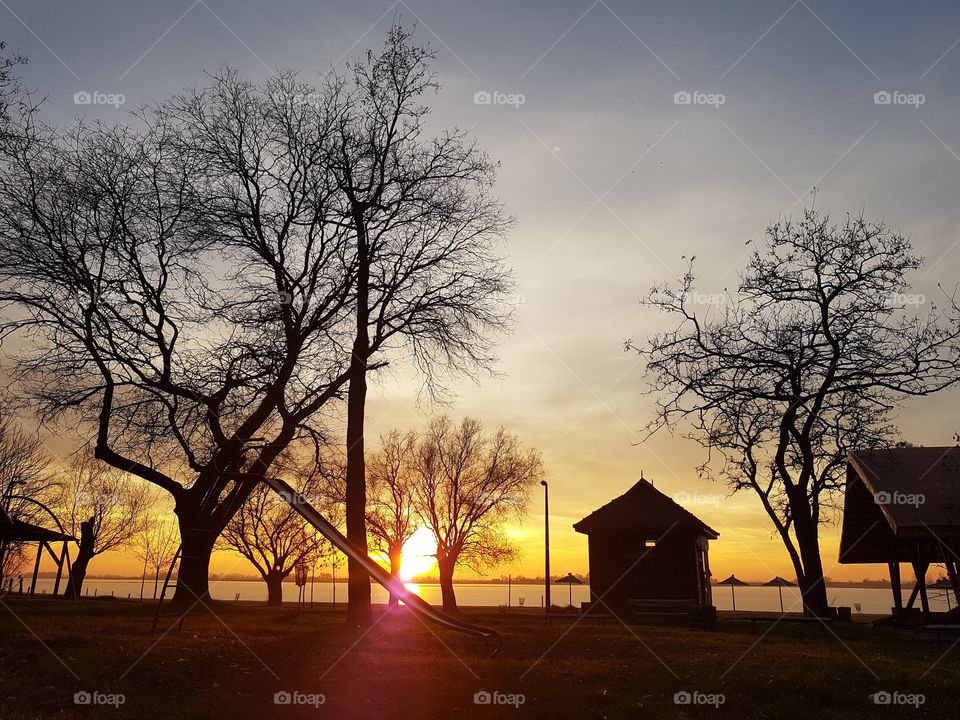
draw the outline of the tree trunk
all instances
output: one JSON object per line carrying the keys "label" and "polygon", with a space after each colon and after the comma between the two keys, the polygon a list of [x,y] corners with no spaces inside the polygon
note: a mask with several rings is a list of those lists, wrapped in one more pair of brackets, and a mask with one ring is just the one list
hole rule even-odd
{"label": "tree trunk", "polygon": [[799,513],[794,513],[794,531],[797,541],[797,545],[803,565],[803,574],[797,578],[803,601],[804,614],[808,616],[826,617],[828,613],[828,600],[819,545],[819,541],[816,524],[807,516],[803,516]]}
{"label": "tree trunk", "polygon": [[[356,331],[351,357],[346,430],[347,462],[345,507],[347,538],[358,551],[367,556],[365,457],[364,452],[364,418],[367,387],[366,376],[369,353],[369,258],[365,222],[362,208],[354,208],[357,235],[358,269],[356,295]],[[366,625],[372,622],[372,613],[370,579],[362,565],[348,558],[348,598],[347,623]]]}
{"label": "tree trunk", "polygon": [[453,613],[457,612],[457,603],[453,583],[453,575],[456,562],[456,558],[449,556],[438,556],[439,578],[440,582],[442,602],[442,607],[444,611]]}
{"label": "tree trunk", "polygon": [[66,598],[80,599],[83,585],[89,562],[94,556],[94,550],[95,540],[93,532],[93,517],[80,523],[80,539],[77,556],[72,565],[70,574],[64,594]]}
{"label": "tree trunk", "polygon": [[[401,582],[400,577],[400,573],[402,561],[402,546],[399,545],[389,548],[388,554],[390,563],[390,573],[394,580]],[[390,594],[390,606],[398,605],[399,599],[392,591]]]}
{"label": "tree trunk", "polygon": [[209,565],[215,539],[210,531],[196,523],[196,512],[182,511],[178,507],[177,512],[181,537],[180,560],[177,572],[177,582],[173,602],[175,606],[185,610],[201,603],[206,603],[209,599]]}
{"label": "tree trunk", "polygon": [[268,595],[267,604],[271,606],[281,606],[283,598],[283,586],[284,574],[274,572],[270,572],[264,577],[267,587]]}

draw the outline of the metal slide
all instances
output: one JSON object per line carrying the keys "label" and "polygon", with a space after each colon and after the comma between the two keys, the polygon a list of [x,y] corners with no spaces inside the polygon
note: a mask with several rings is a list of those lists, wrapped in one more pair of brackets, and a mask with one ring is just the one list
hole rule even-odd
{"label": "metal slide", "polygon": [[408,591],[403,584],[392,577],[390,573],[366,555],[355,549],[345,536],[308,502],[301,494],[280,478],[264,478],[263,481],[269,486],[338,549],[352,559],[361,564],[369,575],[382,586],[401,600],[406,606],[419,615],[437,624],[452,630],[483,638],[487,644],[491,656],[496,655],[501,648],[501,637],[496,631],[451,617],[435,608],[417,595]]}

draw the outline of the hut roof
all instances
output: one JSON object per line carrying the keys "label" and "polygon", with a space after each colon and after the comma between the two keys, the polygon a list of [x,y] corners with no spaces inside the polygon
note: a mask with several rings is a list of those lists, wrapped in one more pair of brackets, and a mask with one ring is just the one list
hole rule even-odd
{"label": "hut roof", "polygon": [[574,529],[578,532],[585,533],[609,531],[642,531],[652,533],[663,533],[674,527],[694,529],[712,539],[716,539],[719,534],[687,510],[658,490],[647,479],[641,479],[626,492],[574,524]]}
{"label": "hut roof", "polygon": [[75,541],[73,537],[60,532],[51,530],[10,517],[6,512],[0,510],[0,539],[16,542],[51,542],[64,540]]}
{"label": "hut roof", "polygon": [[902,561],[907,559],[901,541],[931,539],[956,541],[960,536],[960,447],[909,447],[849,452],[840,553],[840,561],[845,563]]}

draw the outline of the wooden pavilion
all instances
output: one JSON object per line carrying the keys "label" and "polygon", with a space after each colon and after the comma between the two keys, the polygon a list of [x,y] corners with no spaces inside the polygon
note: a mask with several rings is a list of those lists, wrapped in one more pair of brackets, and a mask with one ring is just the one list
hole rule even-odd
{"label": "wooden pavilion", "polygon": [[[893,614],[897,619],[916,614],[915,605],[918,598],[923,619],[928,621],[934,615],[930,609],[925,576],[931,564],[944,564],[955,595],[960,601],[960,447],[910,447],[850,452],[848,459],[839,562],[844,564],[883,563],[888,566],[893,594]],[[902,601],[900,563],[909,563],[917,581],[906,605]]]}
{"label": "wooden pavilion", "polygon": [[[75,538],[65,533],[58,520],[46,506],[34,500],[29,500],[47,512],[58,526],[58,530],[54,531],[10,516],[6,511],[0,508],[0,561],[13,544],[19,543],[38,544],[28,595],[35,595],[42,556],[45,551],[57,566],[57,572],[52,593],[56,597],[65,570],[69,576],[71,568],[68,543],[77,542]],[[59,554],[54,547],[56,543],[61,543]]]}
{"label": "wooden pavilion", "polygon": [[648,480],[641,478],[632,488],[575,524],[573,529],[588,536],[591,602],[584,607],[586,611],[615,614],[624,621],[685,619],[707,623],[715,622],[716,612],[712,602],[707,542],[717,539],[718,533],[656,488]]}

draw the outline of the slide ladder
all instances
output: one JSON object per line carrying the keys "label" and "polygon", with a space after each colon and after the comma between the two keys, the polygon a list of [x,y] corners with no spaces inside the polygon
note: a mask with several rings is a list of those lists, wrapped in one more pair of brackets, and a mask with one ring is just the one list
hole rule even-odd
{"label": "slide ladder", "polygon": [[499,652],[501,645],[501,637],[496,631],[452,617],[435,608],[420,597],[406,589],[402,582],[395,579],[390,573],[364,553],[358,551],[338,529],[333,525],[298,492],[281,478],[266,478],[262,480],[332,544],[351,559],[359,563],[370,576],[418,615],[445,628],[485,639],[491,657]]}

